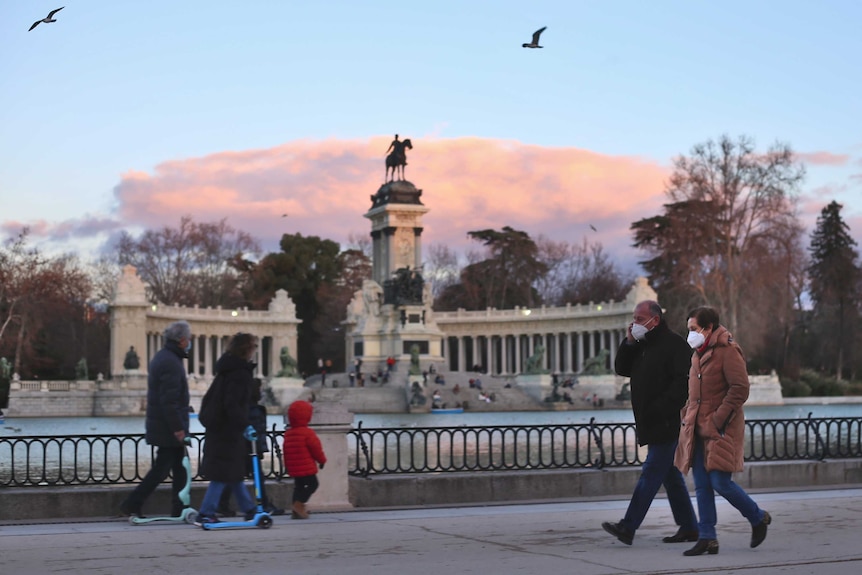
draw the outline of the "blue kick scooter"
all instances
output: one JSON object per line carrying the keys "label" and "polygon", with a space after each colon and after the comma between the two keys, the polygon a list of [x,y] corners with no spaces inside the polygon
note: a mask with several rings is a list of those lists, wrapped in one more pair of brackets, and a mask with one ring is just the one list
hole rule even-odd
{"label": "blue kick scooter", "polygon": [[190,506],[191,481],[192,477],[188,448],[191,443],[191,438],[187,437],[183,440],[185,453],[181,464],[185,470],[186,476],[186,483],[182,490],[177,494],[184,507],[179,516],[140,517],[133,515],[128,518],[131,525],[139,525],[160,522],[193,524],[197,520],[198,512]]}
{"label": "blue kick scooter", "polygon": [[255,492],[256,507],[255,514],[251,519],[242,521],[223,521],[216,523],[204,523],[200,526],[205,530],[258,527],[263,529],[267,529],[271,527],[273,522],[269,513],[264,510],[262,501],[261,488],[260,468],[256,446],[257,434],[253,427],[249,426],[244,433],[244,437],[250,442]]}

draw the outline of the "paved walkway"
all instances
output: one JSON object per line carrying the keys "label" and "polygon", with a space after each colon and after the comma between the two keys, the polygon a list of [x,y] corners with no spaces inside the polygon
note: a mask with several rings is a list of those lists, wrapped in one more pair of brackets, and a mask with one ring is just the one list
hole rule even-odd
{"label": "paved walkway", "polygon": [[384,575],[527,574],[582,574],[586,575],[711,573],[803,575],[844,575],[862,572],[862,489],[753,494],[757,502],[774,516],[766,542],[755,550],[749,548],[750,526],[733,508],[718,498],[720,554],[714,556],[684,557],[680,554],[692,544],[662,544],[661,537],[676,530],[665,499],[657,500],[630,548],[602,531],[600,522],[620,520],[628,501],[598,501],[408,510],[360,511],[315,514],[305,522],[277,516],[273,528],[209,531],[186,525],[132,526],[120,518],[98,522],[71,522],[18,525],[0,524],[0,567],[4,575],[87,573],[93,575],[123,575],[175,573],[202,574],[363,574]]}

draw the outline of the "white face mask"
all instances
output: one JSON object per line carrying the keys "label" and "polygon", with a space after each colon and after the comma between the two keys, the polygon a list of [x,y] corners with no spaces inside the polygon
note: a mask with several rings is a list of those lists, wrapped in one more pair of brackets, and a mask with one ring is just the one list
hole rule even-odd
{"label": "white face mask", "polygon": [[649,331],[644,325],[640,324],[634,323],[631,328],[632,335],[637,341],[641,341]]}
{"label": "white face mask", "polygon": [[704,344],[705,340],[705,336],[701,333],[696,331],[690,331],[687,338],[688,343],[692,349],[696,349],[700,347]]}

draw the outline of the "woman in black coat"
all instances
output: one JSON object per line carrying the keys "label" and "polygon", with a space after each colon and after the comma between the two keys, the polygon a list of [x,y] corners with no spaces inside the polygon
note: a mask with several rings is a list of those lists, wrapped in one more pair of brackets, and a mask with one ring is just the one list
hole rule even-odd
{"label": "woman in black coat", "polygon": [[201,473],[210,483],[200,509],[199,522],[217,522],[216,510],[221,494],[225,488],[231,489],[240,509],[248,516],[253,516],[256,506],[244,484],[246,458],[249,452],[249,444],[244,435],[249,425],[249,409],[255,364],[251,360],[258,346],[256,338],[249,333],[238,333],[231,340],[225,353],[216,363],[216,377],[202,402],[199,420],[206,429]]}

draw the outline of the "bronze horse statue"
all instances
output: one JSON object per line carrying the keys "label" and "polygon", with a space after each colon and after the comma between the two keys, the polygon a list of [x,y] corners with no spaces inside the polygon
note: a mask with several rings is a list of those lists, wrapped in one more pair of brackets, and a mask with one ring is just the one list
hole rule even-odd
{"label": "bronze horse statue", "polygon": [[[393,181],[396,176],[396,172],[400,166],[400,180],[404,180],[404,167],[407,163],[406,158],[405,148],[412,149],[412,143],[409,138],[402,141],[395,142],[396,145],[391,153],[387,155],[385,163],[386,167],[386,181]],[[390,169],[392,170],[390,178]]]}

